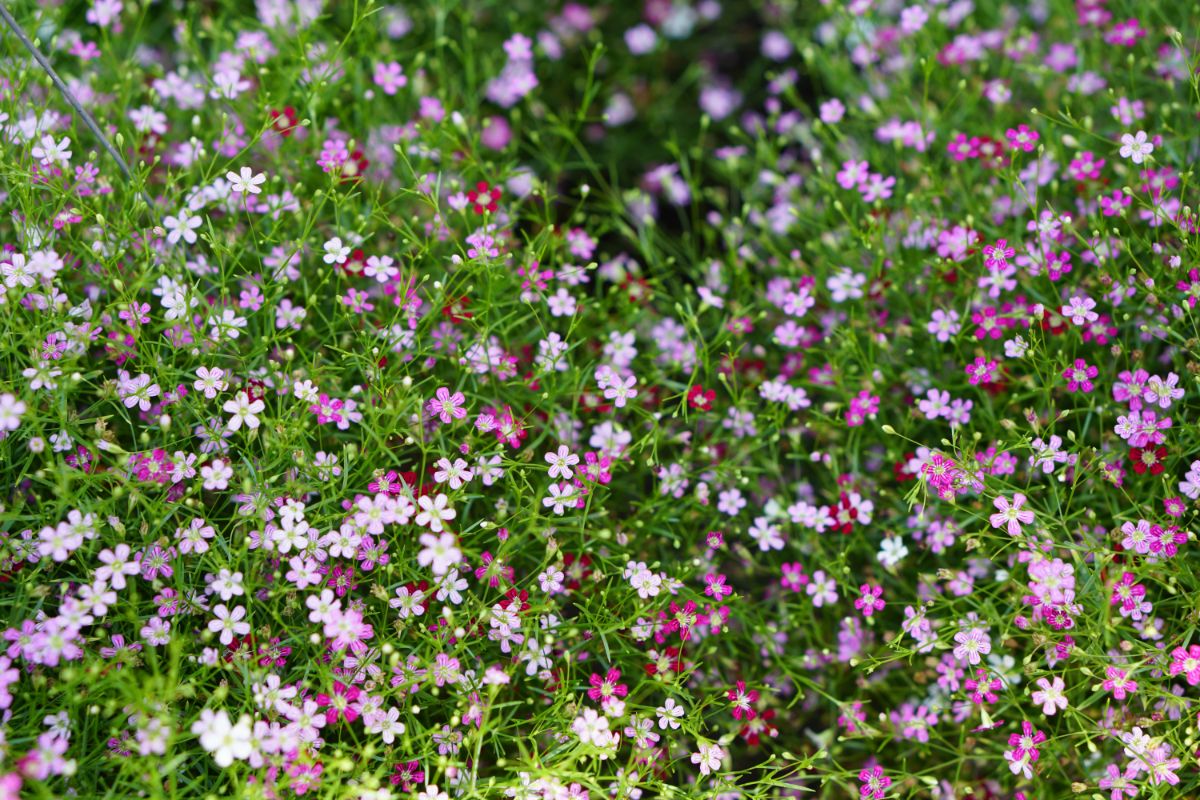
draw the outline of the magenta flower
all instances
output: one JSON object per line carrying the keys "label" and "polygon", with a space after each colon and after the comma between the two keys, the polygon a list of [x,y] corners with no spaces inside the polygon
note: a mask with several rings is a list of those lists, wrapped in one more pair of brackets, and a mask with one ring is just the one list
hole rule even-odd
{"label": "magenta flower", "polygon": [[612,668],[603,677],[597,673],[592,673],[589,681],[590,687],[587,693],[590,700],[606,704],[628,695],[628,687],[624,684],[619,682],[621,674],[619,670]]}
{"label": "magenta flower", "polygon": [[973,363],[966,366],[965,371],[968,376],[970,385],[977,385],[983,382],[990,382],[998,365],[996,361],[992,360],[988,360],[982,357],[977,357]]}
{"label": "magenta flower", "polygon": [[1094,387],[1092,380],[1098,375],[1098,367],[1088,364],[1082,359],[1076,359],[1073,365],[1063,372],[1063,376],[1068,382],[1067,387],[1069,391],[1073,392],[1081,390],[1085,393],[1090,393]]}
{"label": "magenta flower", "polygon": [[354,722],[360,714],[352,705],[361,696],[361,689],[356,686],[348,686],[338,681],[334,681],[332,693],[326,694],[322,693],[317,695],[317,702],[319,706],[326,708],[326,725],[334,725],[340,717],[348,723]]}
{"label": "magenta flower", "polygon": [[1138,687],[1137,683],[1129,679],[1125,671],[1113,666],[1107,666],[1106,671],[1106,679],[1102,684],[1102,688],[1106,691],[1112,692],[1114,697],[1119,700],[1124,700],[1127,695],[1135,693]]}
{"label": "magenta flower", "polygon": [[892,780],[884,774],[882,769],[878,764],[870,768],[863,769],[859,775],[860,785],[860,797],[866,800],[881,800],[885,795],[886,789],[892,784]]}
{"label": "magenta flower", "polygon": [[1020,124],[1015,130],[1011,128],[1006,131],[1006,137],[1011,148],[1021,150],[1025,152],[1032,152],[1039,138],[1039,134],[1035,131],[1033,131],[1025,124]]}
{"label": "magenta flower", "polygon": [[1184,674],[1188,684],[1194,686],[1200,683],[1200,645],[1192,644],[1188,648],[1178,647],[1172,651],[1172,662],[1169,667],[1169,674],[1172,676]]}
{"label": "magenta flower", "polygon": [[855,608],[860,610],[864,617],[870,617],[874,613],[885,608],[885,602],[881,599],[882,589],[880,586],[874,586],[865,583],[860,586],[860,597],[855,600],[854,604]]}

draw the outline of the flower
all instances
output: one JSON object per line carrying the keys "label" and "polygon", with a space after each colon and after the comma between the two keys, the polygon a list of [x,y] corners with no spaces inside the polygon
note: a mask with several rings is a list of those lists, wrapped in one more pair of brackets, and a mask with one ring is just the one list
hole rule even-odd
{"label": "flower", "polygon": [[1140,130],[1135,134],[1123,133],[1120,140],[1122,145],[1119,151],[1121,157],[1129,159],[1135,164],[1141,164],[1147,156],[1151,154],[1155,148],[1154,144],[1148,141],[1148,137],[1145,131]]}
{"label": "flower", "polygon": [[442,387],[435,392],[435,397],[428,401],[429,412],[438,417],[443,424],[447,424],[457,419],[462,419],[468,414],[464,406],[465,398],[461,391],[451,394],[449,389]]}
{"label": "flower", "polygon": [[854,604],[855,608],[860,610],[864,617],[870,617],[874,613],[885,608],[885,602],[881,599],[882,587],[864,583],[860,587],[860,597],[855,600]]}
{"label": "flower", "polygon": [[887,789],[892,783],[891,778],[884,775],[883,769],[878,764],[872,767],[866,768],[859,772],[860,790],[860,797],[866,800],[879,800],[884,797]]}
{"label": "flower", "polygon": [[700,743],[698,751],[691,754],[691,763],[699,765],[701,775],[706,776],[719,769],[725,756],[725,751],[716,743]]}
{"label": "flower", "polygon": [[593,708],[587,708],[572,722],[572,730],[584,744],[606,745],[609,738],[609,721],[607,717],[600,714]]}
{"label": "flower", "polygon": [[837,602],[838,598],[836,591],[837,583],[822,570],[818,570],[812,573],[811,580],[805,590],[812,600],[814,607],[819,607]]}
{"label": "flower", "polygon": [[991,643],[985,631],[978,627],[972,627],[970,630],[957,632],[954,637],[956,644],[953,650],[955,658],[973,665],[979,664],[982,656],[991,652]]}
{"label": "flower", "polygon": [[223,379],[226,373],[221,369],[215,367],[211,369],[201,366],[196,371],[197,379],[193,384],[193,388],[197,391],[202,392],[207,399],[214,399],[219,391],[223,391],[228,388],[228,383]]}
{"label": "flower", "polygon": [[439,494],[432,498],[426,495],[418,498],[418,504],[421,509],[415,519],[416,524],[429,527],[433,532],[438,533],[444,530],[443,522],[453,520],[457,515],[456,511],[448,505],[448,497],[444,494]]}
{"label": "flower", "polygon": [[452,533],[444,532],[437,536],[429,533],[422,534],[419,541],[423,548],[418,553],[418,564],[423,567],[429,567],[434,575],[439,577],[447,574],[451,568],[462,560],[462,554],[457,545],[457,539]]}
{"label": "flower", "polygon": [[1034,512],[1027,509],[1022,510],[1026,497],[1021,493],[1015,493],[1011,502],[1003,496],[999,496],[994,499],[993,504],[998,511],[990,516],[989,520],[993,528],[1005,527],[1009,536],[1019,536],[1022,532],[1022,525],[1032,523],[1034,519]]}
{"label": "flower", "polygon": [[1025,152],[1032,152],[1039,138],[1039,134],[1035,131],[1030,130],[1026,124],[1020,124],[1016,130],[1011,128],[1006,131],[1006,136],[1010,147],[1014,149],[1019,149]]}
{"label": "flower", "polygon": [[1086,393],[1091,392],[1094,387],[1092,381],[1098,374],[1098,368],[1093,365],[1089,365],[1082,359],[1076,359],[1073,365],[1069,367],[1062,373],[1064,378],[1068,381],[1067,387],[1069,391],[1073,392],[1081,390]]}
{"label": "flower", "polygon": [[557,452],[544,454],[545,461],[550,464],[549,475],[552,478],[570,479],[573,475],[571,467],[581,462],[579,456],[571,453],[569,448],[564,445],[560,445]]}
{"label": "flower", "polygon": [[1186,650],[1183,646],[1175,648],[1171,654],[1172,661],[1169,667],[1169,674],[1173,676],[1183,674],[1188,684],[1194,686],[1200,684],[1200,645],[1192,644]]}
{"label": "flower", "polygon": [[1022,721],[1021,732],[1011,734],[1008,741],[1009,746],[1014,749],[1008,752],[1016,759],[1027,759],[1032,762],[1036,762],[1040,756],[1040,752],[1037,746],[1046,740],[1045,734],[1035,729],[1029,721]]}
{"label": "flower", "polygon": [[236,432],[243,424],[248,428],[253,430],[259,427],[260,421],[256,415],[265,409],[265,404],[262,399],[256,398],[252,400],[246,391],[239,391],[236,396],[223,404],[222,409],[233,416],[227,424],[228,429]]}
{"label": "flower", "polygon": [[167,240],[172,245],[177,244],[181,239],[187,244],[194,244],[197,240],[196,229],[202,225],[204,220],[201,216],[194,214],[185,207],[179,211],[177,216],[169,215],[163,218],[163,227],[168,231]]}
{"label": "flower", "polygon": [[331,265],[345,265],[351,253],[351,248],[343,244],[342,240],[338,237],[333,237],[324,243],[323,247],[324,251],[323,259],[324,263]]}
{"label": "flower", "polygon": [[214,711],[206,708],[201,713],[200,717],[191,727],[191,732],[199,737],[200,745],[208,752],[213,754],[215,763],[222,768],[230,766],[235,759],[244,760],[249,759],[254,751],[252,743],[251,717],[245,714],[241,715],[236,723],[231,722],[225,710]]}
{"label": "flower", "polygon": [[683,717],[685,713],[684,707],[676,702],[673,698],[667,698],[664,704],[656,709],[656,713],[659,728],[665,730],[669,728],[673,730],[679,729],[680,725],[679,719]]}
{"label": "flower", "polygon": [[250,625],[242,620],[247,614],[245,606],[236,606],[231,612],[223,603],[215,606],[213,612],[215,618],[208,623],[208,630],[220,633],[220,640],[223,645],[230,645],[235,635],[244,635],[250,633]]}
{"label": "flower", "polygon": [[758,716],[758,712],[754,709],[753,704],[759,700],[759,692],[755,690],[748,690],[744,681],[737,681],[734,689],[728,690],[727,697],[733,706],[732,715],[735,720],[753,720]]}
{"label": "flower", "polygon": [[590,687],[587,693],[591,700],[605,704],[610,703],[621,697],[627,696],[628,692],[627,684],[619,683],[621,672],[613,667],[603,677],[596,673],[591,674],[589,681]]}
{"label": "flower", "polygon": [[1134,472],[1140,475],[1149,471],[1151,475],[1161,474],[1165,469],[1164,461],[1167,455],[1167,449],[1161,446],[1156,448],[1130,448],[1130,459],[1133,465]]}
{"label": "flower", "polygon": [[1102,688],[1106,691],[1112,692],[1115,698],[1123,701],[1128,695],[1136,692],[1138,687],[1137,683],[1128,678],[1125,671],[1111,665],[1106,668],[1106,679],[1102,684]]}
{"label": "flower", "polygon": [[265,172],[261,172],[256,175],[250,167],[243,167],[237,172],[230,171],[225,173],[225,177],[229,182],[231,189],[239,194],[262,194],[261,186],[267,182],[267,176]]}
{"label": "flower", "polygon": [[1135,761],[1126,765],[1124,774],[1117,764],[1107,764],[1106,769],[1107,776],[1100,779],[1098,784],[1100,788],[1110,791],[1110,800],[1122,800],[1123,795],[1129,798],[1135,797],[1138,793],[1138,788],[1133,782],[1141,772],[1141,765]]}
{"label": "flower", "polygon": [[0,394],[0,431],[15,431],[20,425],[20,419],[27,409],[26,404],[9,393]]}
{"label": "flower", "polygon": [[1068,702],[1064,693],[1065,685],[1063,679],[1055,675],[1051,681],[1041,677],[1037,682],[1039,690],[1032,692],[1032,699],[1035,704],[1042,706],[1043,713],[1050,716],[1054,715],[1057,711],[1067,709]]}

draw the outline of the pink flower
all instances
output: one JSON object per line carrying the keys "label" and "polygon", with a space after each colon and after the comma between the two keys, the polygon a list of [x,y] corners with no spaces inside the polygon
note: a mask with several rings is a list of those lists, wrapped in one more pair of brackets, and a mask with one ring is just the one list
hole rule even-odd
{"label": "pink flower", "polygon": [[1034,519],[1034,513],[1029,510],[1022,510],[1021,508],[1027,497],[1021,493],[1015,493],[1011,503],[1002,496],[997,497],[993,503],[998,512],[990,516],[989,520],[993,528],[998,528],[1006,527],[1008,534],[1012,536],[1019,536],[1022,532],[1022,524],[1031,524]]}
{"label": "pink flower", "polygon": [[1107,666],[1106,671],[1106,679],[1102,684],[1102,688],[1106,691],[1112,692],[1116,699],[1123,700],[1129,694],[1135,693],[1138,687],[1137,683],[1129,679],[1126,672],[1113,666]]}
{"label": "pink flower", "polygon": [[1177,646],[1172,652],[1172,662],[1169,668],[1169,675],[1174,676],[1180,674],[1184,674],[1189,685],[1195,686],[1200,683],[1200,645],[1194,644],[1186,649]]}
{"label": "pink flower", "polygon": [[447,424],[455,420],[464,418],[467,414],[465,407],[465,398],[462,392],[455,391],[452,395],[448,388],[442,387],[435,392],[435,398],[428,401],[429,412],[438,417],[443,424]]}
{"label": "pink flower", "polygon": [[1042,706],[1043,713],[1050,716],[1054,715],[1059,710],[1066,710],[1068,703],[1064,693],[1065,683],[1061,677],[1055,676],[1051,681],[1041,677],[1036,683],[1040,688],[1032,693],[1032,699],[1035,704]]}

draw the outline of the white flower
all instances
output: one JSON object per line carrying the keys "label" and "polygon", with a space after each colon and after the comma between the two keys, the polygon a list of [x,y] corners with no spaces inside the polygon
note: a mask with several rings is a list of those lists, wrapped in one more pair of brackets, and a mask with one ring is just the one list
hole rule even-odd
{"label": "white flower", "polygon": [[1030,757],[1028,753],[1024,754],[1020,759],[1015,759],[1015,751],[1005,751],[1005,758],[1009,761],[1008,766],[1013,775],[1021,774],[1025,779],[1032,779],[1032,770],[1030,764]]}
{"label": "white flower", "polygon": [[569,479],[574,475],[570,467],[579,463],[579,456],[571,453],[568,447],[561,445],[555,453],[544,453],[544,458],[550,465],[549,474],[551,478]]}
{"label": "white flower", "polygon": [[430,567],[434,575],[439,577],[446,574],[451,568],[461,560],[462,554],[457,545],[457,539],[453,534],[443,533],[439,536],[427,533],[421,536],[419,541],[423,548],[418,554],[418,564],[423,567]]}
{"label": "white flower", "polygon": [[256,414],[262,412],[265,407],[264,401],[257,398],[251,401],[247,392],[239,391],[235,398],[226,401],[222,407],[224,411],[233,415],[228,423],[228,428],[233,431],[238,430],[244,423],[249,430],[259,428],[260,422]]}
{"label": "white flower", "polygon": [[890,567],[894,566],[904,559],[910,553],[900,536],[895,536],[884,539],[881,546],[878,556],[879,561],[886,567]]}
{"label": "white flower", "polygon": [[213,592],[220,596],[223,601],[229,601],[235,596],[239,596],[244,594],[243,582],[244,578],[242,572],[232,572],[228,569],[222,568],[219,573],[212,581],[210,585]]}
{"label": "white flower", "polygon": [[548,488],[550,496],[543,498],[543,507],[552,508],[555,515],[562,515],[568,506],[574,507],[577,502],[575,485],[565,482],[551,484]]}
{"label": "white flower", "polygon": [[233,469],[223,459],[214,459],[211,464],[201,468],[201,475],[204,480],[203,487],[208,490],[225,490],[228,486],[228,481],[233,475]]}
{"label": "white flower", "polygon": [[393,743],[397,735],[401,735],[406,731],[406,726],[399,721],[400,712],[397,708],[391,707],[384,713],[379,714],[375,720],[375,724],[384,742],[388,744]]}
{"label": "white flower", "polygon": [[222,70],[213,76],[214,89],[209,93],[213,99],[234,99],[251,87],[250,82],[243,79],[237,70]]}
{"label": "white flower", "polygon": [[198,240],[195,230],[202,225],[203,219],[198,215],[193,215],[186,207],[180,210],[178,216],[168,216],[163,219],[163,225],[168,231],[167,241],[171,244],[176,244],[182,238],[186,244],[193,244]]}
{"label": "white flower", "polygon": [[426,599],[425,593],[418,589],[410,590],[406,584],[395,590],[396,597],[389,600],[389,605],[396,609],[400,619],[407,619],[411,616],[420,616],[424,614],[424,606],[420,604]]}
{"label": "white flower", "polygon": [[637,381],[636,377],[631,375],[624,379],[614,375],[608,387],[604,389],[603,395],[607,399],[614,400],[614,405],[618,408],[623,408],[628,400],[638,396],[638,391],[633,388]]}
{"label": "white flower", "polygon": [[198,735],[201,746],[208,752],[213,753],[216,764],[221,767],[229,767],[234,759],[243,760],[248,759],[254,750],[251,744],[252,734],[250,715],[243,714],[236,724],[232,724],[225,709],[214,712],[210,709],[204,709],[199,719],[191,726],[191,732]]}
{"label": "white flower", "polygon": [[553,594],[559,592],[563,586],[564,572],[556,567],[552,567],[538,575],[538,581],[542,591],[548,594]]}
{"label": "white flower", "polygon": [[332,617],[334,613],[340,610],[340,600],[336,598],[332,589],[324,589],[320,595],[309,595],[305,601],[306,606],[310,611],[308,618],[310,622],[323,624]]}
{"label": "white flower", "polygon": [[568,316],[575,314],[577,306],[575,298],[564,288],[558,288],[556,294],[547,298],[547,302],[551,315],[555,317]]}
{"label": "white flower", "polygon": [[46,135],[41,138],[40,143],[32,148],[31,154],[45,166],[62,163],[68,163],[73,153],[68,149],[71,143],[69,138],[64,137],[61,141],[56,143],[53,135]]}
{"label": "white flower", "polygon": [[1065,317],[1069,317],[1074,325],[1081,326],[1096,321],[1100,315],[1093,310],[1097,305],[1094,300],[1088,297],[1072,296],[1068,303],[1061,306],[1060,312]]}
{"label": "white flower", "polygon": [[664,730],[669,727],[673,730],[680,728],[679,720],[685,713],[685,709],[672,698],[668,698],[663,706],[656,708],[656,714],[659,728]]}
{"label": "white flower", "polygon": [[434,475],[435,482],[440,483],[448,482],[451,488],[456,490],[473,479],[474,473],[465,460],[457,457],[452,464],[448,458],[442,458],[435,464],[438,468]]}
{"label": "white flower", "polygon": [[338,236],[326,241],[323,247],[325,254],[322,260],[327,264],[344,264],[352,251],[350,247],[343,245],[342,241]]}
{"label": "white flower", "polygon": [[1119,151],[1122,158],[1128,158],[1135,164],[1141,164],[1147,155],[1151,154],[1154,149],[1153,143],[1149,142],[1146,132],[1139,130],[1135,136],[1128,133],[1123,134],[1121,138],[1122,146]]}
{"label": "white flower", "polygon": [[257,194],[261,193],[261,184],[265,183],[266,179],[265,173],[254,174],[253,170],[249,167],[243,165],[240,169],[240,174],[231,171],[227,172],[226,177],[230,182],[232,191],[236,193]]}
{"label": "white flower", "polygon": [[137,406],[143,411],[149,410],[152,398],[161,395],[161,390],[157,383],[151,383],[149,375],[143,373],[124,382],[119,388],[124,405],[129,408]]}
{"label": "white flower", "polygon": [[452,508],[447,507],[448,497],[444,494],[438,494],[433,500],[428,496],[421,496],[417,501],[422,510],[416,517],[416,524],[429,527],[435,534],[444,530],[443,521],[455,519],[456,511]]}
{"label": "white flower", "polygon": [[319,398],[319,388],[310,380],[303,380],[295,383],[292,388],[292,392],[295,398],[307,403],[316,403]]}
{"label": "white flower", "polygon": [[14,431],[19,427],[21,417],[27,409],[27,405],[10,393],[0,394],[0,431]]}
{"label": "white flower", "polygon": [[244,606],[237,606],[231,611],[223,604],[219,604],[212,610],[216,618],[209,621],[208,630],[220,633],[220,642],[228,647],[235,635],[244,635],[250,632],[250,625],[242,620],[246,615],[246,610]]}
{"label": "white flower", "polygon": [[1006,357],[1014,359],[1022,358],[1028,350],[1029,344],[1019,334],[1012,339],[1006,340],[1004,343],[1005,353]]}
{"label": "white flower", "polygon": [[364,270],[365,277],[373,278],[380,283],[387,283],[399,274],[399,269],[394,266],[394,260],[388,256],[371,256],[366,259]]}
{"label": "white flower", "polygon": [[225,373],[222,369],[215,367],[211,369],[201,367],[197,369],[198,379],[193,383],[193,387],[197,392],[202,392],[207,399],[214,399],[218,392],[228,388],[227,382],[223,380]]}
{"label": "white flower", "polygon": [[34,287],[36,280],[35,272],[29,267],[25,255],[18,253],[14,253],[8,256],[8,260],[0,266],[0,270],[4,277],[4,285],[9,288],[14,288],[18,285],[28,288]]}
{"label": "white flower", "polygon": [[572,724],[572,729],[583,743],[601,745],[608,742],[609,722],[608,718],[600,715],[595,709],[589,708],[583,710],[583,714],[575,719]]}

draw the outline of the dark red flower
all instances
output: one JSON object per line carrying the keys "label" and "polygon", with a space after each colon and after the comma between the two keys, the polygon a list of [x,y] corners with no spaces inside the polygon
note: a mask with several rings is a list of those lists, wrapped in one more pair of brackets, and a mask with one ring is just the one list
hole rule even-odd
{"label": "dark red flower", "polygon": [[467,193],[467,199],[473,205],[473,209],[476,214],[481,215],[486,212],[496,212],[498,207],[497,203],[501,195],[501,189],[497,187],[490,187],[487,182],[481,181],[476,184],[476,188]]}
{"label": "dark red flower", "polygon": [[298,125],[298,117],[294,108],[289,106],[281,110],[271,110],[270,114],[272,121],[272,126],[275,131],[284,137],[290,136]]}
{"label": "dark red flower", "polygon": [[712,409],[715,399],[715,390],[704,390],[702,386],[697,384],[691,387],[687,396],[687,400],[691,408],[703,411],[707,411]]}
{"label": "dark red flower", "polygon": [[1158,475],[1164,471],[1164,463],[1167,453],[1166,448],[1161,446],[1154,449],[1146,448],[1133,448],[1130,453],[1130,457],[1135,473],[1143,474],[1149,471],[1151,475]]}

